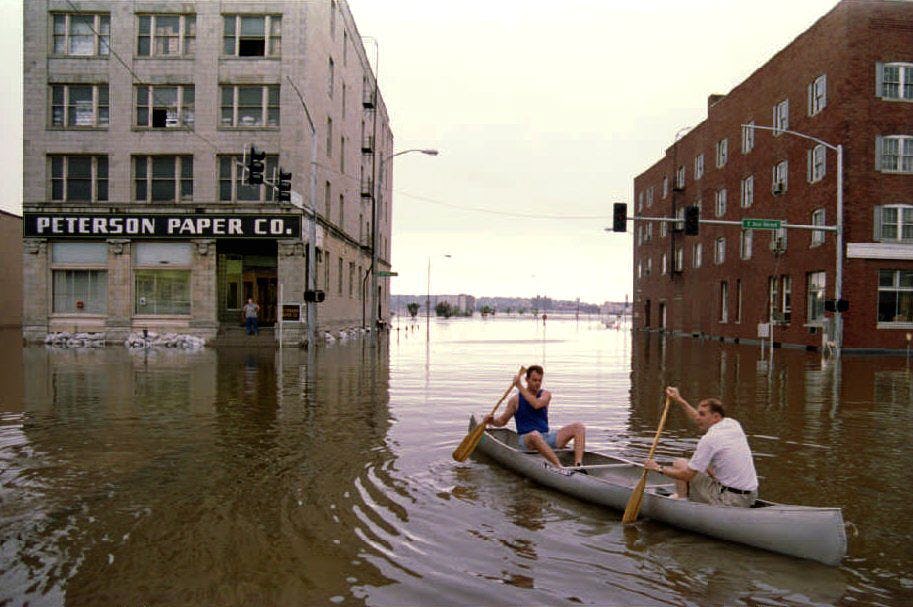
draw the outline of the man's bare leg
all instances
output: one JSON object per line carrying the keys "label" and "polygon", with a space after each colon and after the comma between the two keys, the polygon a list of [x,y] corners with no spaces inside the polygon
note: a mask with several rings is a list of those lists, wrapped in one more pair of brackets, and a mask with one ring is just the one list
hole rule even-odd
{"label": "man's bare leg", "polygon": [[[682,499],[687,499],[689,494],[688,489],[688,482],[682,480],[676,479],[676,495],[674,496]],[[688,460],[683,458],[678,458],[673,461],[672,467],[677,470],[682,471],[687,469]]]}
{"label": "man's bare leg", "polygon": [[562,466],[556,455],[539,432],[534,431],[524,435],[524,442],[528,449],[532,449],[537,451],[541,454],[551,463],[556,467],[562,467]]}
{"label": "man's bare leg", "polygon": [[581,465],[585,448],[585,425],[579,422],[575,422],[563,427],[558,431],[556,439],[556,446],[560,449],[564,448],[572,439],[574,442],[574,465],[577,466]]}

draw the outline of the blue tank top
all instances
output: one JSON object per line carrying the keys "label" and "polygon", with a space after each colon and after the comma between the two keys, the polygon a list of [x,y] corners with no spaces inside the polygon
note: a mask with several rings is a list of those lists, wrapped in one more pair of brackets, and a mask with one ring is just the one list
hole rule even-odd
{"label": "blue tank top", "polygon": [[[523,435],[532,431],[537,431],[541,434],[546,434],[549,430],[547,407],[536,409],[529,404],[522,394],[518,392],[519,401],[517,410],[514,416],[518,435]],[[535,397],[539,398],[544,390],[540,390]]]}

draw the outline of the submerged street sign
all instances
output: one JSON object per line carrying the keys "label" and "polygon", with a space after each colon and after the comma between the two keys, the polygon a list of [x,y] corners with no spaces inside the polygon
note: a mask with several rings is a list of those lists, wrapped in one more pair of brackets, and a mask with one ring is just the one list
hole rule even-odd
{"label": "submerged street sign", "polygon": [[780,230],[782,227],[783,220],[765,219],[741,219],[742,229],[771,230]]}

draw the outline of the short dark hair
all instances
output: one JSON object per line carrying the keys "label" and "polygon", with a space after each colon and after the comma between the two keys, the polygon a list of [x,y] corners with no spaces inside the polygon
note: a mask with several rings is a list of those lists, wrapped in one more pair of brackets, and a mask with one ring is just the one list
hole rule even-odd
{"label": "short dark hair", "polygon": [[540,376],[544,375],[544,371],[542,366],[538,365],[530,365],[527,369],[526,373],[526,377],[528,380],[533,372],[540,374]]}
{"label": "short dark hair", "polygon": [[722,403],[719,399],[713,398],[708,398],[703,400],[699,403],[699,407],[702,406],[706,406],[711,413],[715,413],[719,414],[722,418],[726,418],[726,412],[724,407]]}

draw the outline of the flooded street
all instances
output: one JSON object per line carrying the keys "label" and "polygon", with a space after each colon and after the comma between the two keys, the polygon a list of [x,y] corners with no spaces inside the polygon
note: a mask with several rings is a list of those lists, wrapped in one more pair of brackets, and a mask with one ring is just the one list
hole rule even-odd
{"label": "flooded street", "polygon": [[[130,352],[118,345],[97,350],[21,349],[16,332],[0,334],[0,404],[0,605],[140,605],[478,605],[583,604],[604,605],[906,605],[913,594],[913,521],[908,500],[913,458],[913,367],[902,357],[845,357],[839,367],[814,353],[776,350],[772,365],[756,347],[606,329],[598,319],[549,318],[548,323],[515,318],[433,320],[430,328],[395,321],[389,337],[333,343],[313,353],[262,349]],[[620,514],[546,490],[478,455],[459,465],[450,454],[466,433],[469,414],[490,411],[521,364],[545,366],[544,386],[554,394],[549,416],[554,426],[578,419],[588,426],[588,448],[641,460],[649,449],[661,414],[663,385],[678,385],[690,401],[718,395],[748,434],[765,500],[842,508],[850,527],[848,557],[836,568],[710,539],[646,520],[624,529]],[[700,435],[673,406],[657,455],[661,461],[690,454]]]}

